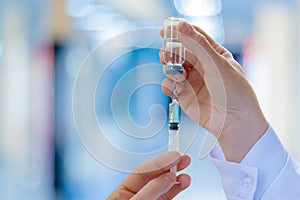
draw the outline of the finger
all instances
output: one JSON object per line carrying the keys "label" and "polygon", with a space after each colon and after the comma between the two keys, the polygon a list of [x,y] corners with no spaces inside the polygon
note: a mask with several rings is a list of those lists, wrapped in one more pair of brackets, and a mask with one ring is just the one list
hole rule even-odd
{"label": "finger", "polygon": [[[193,69],[194,69],[195,64],[196,65],[200,67],[201,67],[201,64],[197,58],[190,50],[186,49],[185,50],[185,62],[184,60],[183,66],[185,70],[187,73]],[[166,62],[164,56],[165,50],[164,52],[165,46],[163,45],[164,46],[160,49],[159,54],[160,62],[165,65],[166,65]],[[161,37],[164,37],[164,29],[161,29],[160,32]],[[172,77],[169,78],[173,79]],[[177,29],[178,31],[178,26]],[[201,71],[203,71],[202,69]],[[186,78],[186,75],[185,76]]]}
{"label": "finger", "polygon": [[144,185],[152,179],[157,177],[164,173],[169,171],[172,167],[176,165],[180,162],[181,158],[180,154],[178,152],[172,151],[174,152],[168,152],[157,157],[139,166],[130,173],[124,180],[121,184],[132,191],[136,192],[140,190]]}
{"label": "finger", "polygon": [[194,29],[189,23],[185,22],[181,22],[179,25],[180,29],[180,32],[184,34],[179,35],[179,39],[185,48],[191,51],[197,58],[201,63],[203,65],[199,66],[200,65],[195,65],[196,69],[201,70],[203,67],[203,71],[210,77],[214,77],[215,74],[218,73],[217,69],[219,70],[224,68],[225,65],[226,59],[217,52],[210,44],[205,36]]}
{"label": "finger", "polygon": [[174,173],[168,172],[164,174],[163,174],[157,178],[153,179],[149,182],[132,198],[130,199],[135,200],[141,200],[139,199],[148,200],[157,199],[164,194],[175,184],[176,180],[176,176]]}
{"label": "finger", "polygon": [[[197,31],[193,26],[186,22],[182,22],[178,24],[179,28],[179,29],[182,34],[179,35],[179,39],[187,49],[189,49],[193,52],[197,51],[200,44],[211,56],[214,56],[219,55],[211,45],[207,38],[206,39],[205,35]],[[197,45],[193,45],[196,44],[191,42],[191,41],[195,41]],[[190,39],[190,41],[186,40],[189,39]]]}
{"label": "finger", "polygon": [[182,156],[181,157],[181,158],[178,164],[177,165],[177,171],[180,171],[184,169],[188,166],[190,165],[191,161],[191,159],[189,155],[184,155]]}
{"label": "finger", "polygon": [[163,44],[163,47],[160,49],[159,53],[160,63],[161,63],[165,65],[166,64],[165,60],[163,56],[164,56],[164,48],[165,48]]}
{"label": "finger", "polygon": [[[164,38],[164,35],[165,31],[163,27],[161,30],[160,28],[160,33],[159,33],[162,38]],[[170,32],[170,26],[168,26],[169,30]],[[177,27],[176,28],[177,30]],[[167,31],[168,31],[168,30],[167,29]]]}
{"label": "finger", "polygon": [[216,42],[206,33],[200,28],[196,26],[193,26],[199,33],[204,35],[207,39],[208,41],[215,50],[221,55],[228,59],[232,63],[232,67],[233,67],[237,70],[242,74],[244,74],[244,72],[242,68],[241,68],[239,64],[233,57],[231,52],[221,45]]}
{"label": "finger", "polygon": [[163,39],[164,37],[164,29],[160,29],[160,35]]}
{"label": "finger", "polygon": [[[199,62],[197,58],[192,52],[187,49],[185,49],[185,61],[183,65],[184,69],[185,68],[188,72],[190,68],[193,68],[193,66],[198,64],[198,62]],[[164,57],[164,46],[160,49],[159,53],[160,63],[164,64],[165,66],[166,64]]]}
{"label": "finger", "polygon": [[[183,92],[187,92],[187,94],[183,94],[183,96],[188,95],[189,92],[198,92],[193,90],[194,89],[198,88],[202,88],[204,84],[204,80],[201,74],[205,73],[203,69],[194,69],[196,70],[189,71],[188,70],[186,79],[182,82],[177,82],[176,87],[178,96],[180,96]],[[164,94],[168,96],[172,96],[173,85],[174,81],[172,79],[168,78],[167,78],[163,80],[161,85],[161,89]]]}
{"label": "finger", "polygon": [[[189,71],[189,69],[193,68],[193,65],[197,64],[198,60],[197,59],[189,50],[185,49],[185,61],[183,65],[184,68],[188,71]],[[165,65],[166,63],[164,57],[164,47],[165,49],[164,44],[163,46],[160,50],[159,52],[160,62],[161,63]],[[160,35],[163,39],[164,35],[164,29],[161,29],[160,31]]]}
{"label": "finger", "polygon": [[232,54],[225,48],[213,40],[207,33],[197,26],[193,25],[193,28],[201,34],[204,35],[207,40],[216,51],[217,52],[221,55],[222,55],[227,58],[232,58]]}
{"label": "finger", "polygon": [[161,196],[158,200],[163,200],[170,199],[170,200],[172,199],[177,195],[188,187],[190,186],[191,182],[191,177],[187,174],[182,174],[177,177],[177,182],[179,182],[179,184],[176,184],[171,187],[166,193]]}
{"label": "finger", "polygon": [[[174,81],[168,78],[167,78],[163,80],[161,85],[161,89],[164,94],[168,96],[172,96],[172,93]],[[176,87],[177,95],[179,95],[183,90],[183,83],[179,82],[176,83]]]}
{"label": "finger", "polygon": [[[139,181],[140,176],[139,178],[138,174],[132,173],[129,175],[127,177],[116,189],[112,194],[111,194],[109,199],[119,199],[119,197],[124,197],[124,199],[128,199],[134,195],[136,193],[150,180],[156,178],[162,174],[163,174],[170,171],[169,167],[168,169],[167,167],[166,171],[160,172],[156,174],[152,173],[153,174],[149,173],[149,174],[142,177],[146,178],[150,179],[144,182]],[[179,161],[177,164],[177,168],[178,172],[184,169],[190,164],[191,160],[190,156],[186,155],[182,155],[181,157],[180,155]],[[169,166],[172,167],[172,165]]]}
{"label": "finger", "polygon": [[[208,41],[216,51],[222,55],[227,55],[228,57],[232,57],[232,54],[225,48],[213,40],[207,33],[197,26],[193,25],[192,25],[194,29],[200,33],[201,34],[205,36]],[[163,51],[164,47],[162,47],[159,54],[161,59],[161,63],[165,65],[164,60],[162,56],[163,55]],[[185,55],[189,58],[194,58],[192,59],[186,59],[189,60],[194,60],[196,61],[195,57],[191,57],[194,55],[189,52],[190,56]],[[160,35],[163,39],[164,37],[164,29],[160,29]],[[178,27],[177,30],[180,30],[180,27]],[[196,64],[193,62],[191,62],[191,64]]]}

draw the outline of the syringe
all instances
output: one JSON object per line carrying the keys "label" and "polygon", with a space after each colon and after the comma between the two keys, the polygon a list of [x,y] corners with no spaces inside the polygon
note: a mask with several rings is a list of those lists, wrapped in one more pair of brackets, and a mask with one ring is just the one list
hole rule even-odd
{"label": "syringe", "polygon": [[[184,71],[183,65],[185,58],[185,50],[184,46],[180,43],[179,38],[179,33],[177,29],[177,26],[179,23],[184,21],[184,19],[180,18],[168,17],[170,18],[165,19],[164,24],[164,55],[163,53],[164,60],[167,66],[166,70],[166,74],[169,74],[175,80],[177,75],[182,75]],[[179,130],[181,110],[178,102],[176,85],[176,81],[174,81],[172,92],[172,101],[169,105],[169,132],[168,151],[179,151]],[[169,171],[176,173],[178,168],[175,166]]]}
{"label": "syringe", "polygon": [[[169,105],[169,135],[168,150],[171,151],[179,151],[179,128],[181,115],[181,111],[179,103],[178,103],[176,86],[176,82],[174,80],[172,95],[172,101]],[[174,173],[178,172],[177,171],[177,166],[173,166],[170,171]]]}

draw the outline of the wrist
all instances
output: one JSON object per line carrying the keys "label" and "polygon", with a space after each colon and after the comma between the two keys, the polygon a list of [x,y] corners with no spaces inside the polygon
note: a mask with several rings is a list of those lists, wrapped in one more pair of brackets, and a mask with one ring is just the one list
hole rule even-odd
{"label": "wrist", "polygon": [[249,111],[244,117],[240,118],[236,118],[231,121],[234,123],[230,123],[224,130],[218,139],[219,143],[226,158],[228,161],[240,163],[246,155],[250,150],[263,135],[266,131],[268,127],[268,123],[261,111],[258,105],[256,107],[257,113],[251,109]]}

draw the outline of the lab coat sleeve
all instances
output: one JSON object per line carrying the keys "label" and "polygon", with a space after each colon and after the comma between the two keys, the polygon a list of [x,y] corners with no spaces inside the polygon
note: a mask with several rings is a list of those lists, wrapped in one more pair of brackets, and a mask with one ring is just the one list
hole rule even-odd
{"label": "lab coat sleeve", "polygon": [[225,157],[221,149],[218,145],[211,152],[210,156],[220,174],[223,188],[228,200],[251,200],[253,199],[258,200],[280,200],[284,199],[291,200],[300,200],[300,167],[289,155],[279,140],[271,126],[269,126],[266,132],[247,154],[240,164],[226,161]]}

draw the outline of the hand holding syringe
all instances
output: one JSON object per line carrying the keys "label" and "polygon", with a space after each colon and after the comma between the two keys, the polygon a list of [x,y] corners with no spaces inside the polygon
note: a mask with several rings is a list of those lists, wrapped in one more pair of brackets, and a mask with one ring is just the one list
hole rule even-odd
{"label": "hand holding syringe", "polygon": [[[183,46],[179,41],[178,37],[178,33],[176,30],[176,26],[184,19],[170,17],[164,20],[164,59],[167,65],[166,73],[175,76],[179,74],[182,74],[184,70],[182,66],[184,62],[185,51]],[[179,127],[181,114],[181,110],[178,102],[175,77],[174,78],[174,82],[172,92],[172,101],[169,105],[169,146],[168,151],[179,151]],[[170,170],[175,173],[177,172],[176,166]]]}

